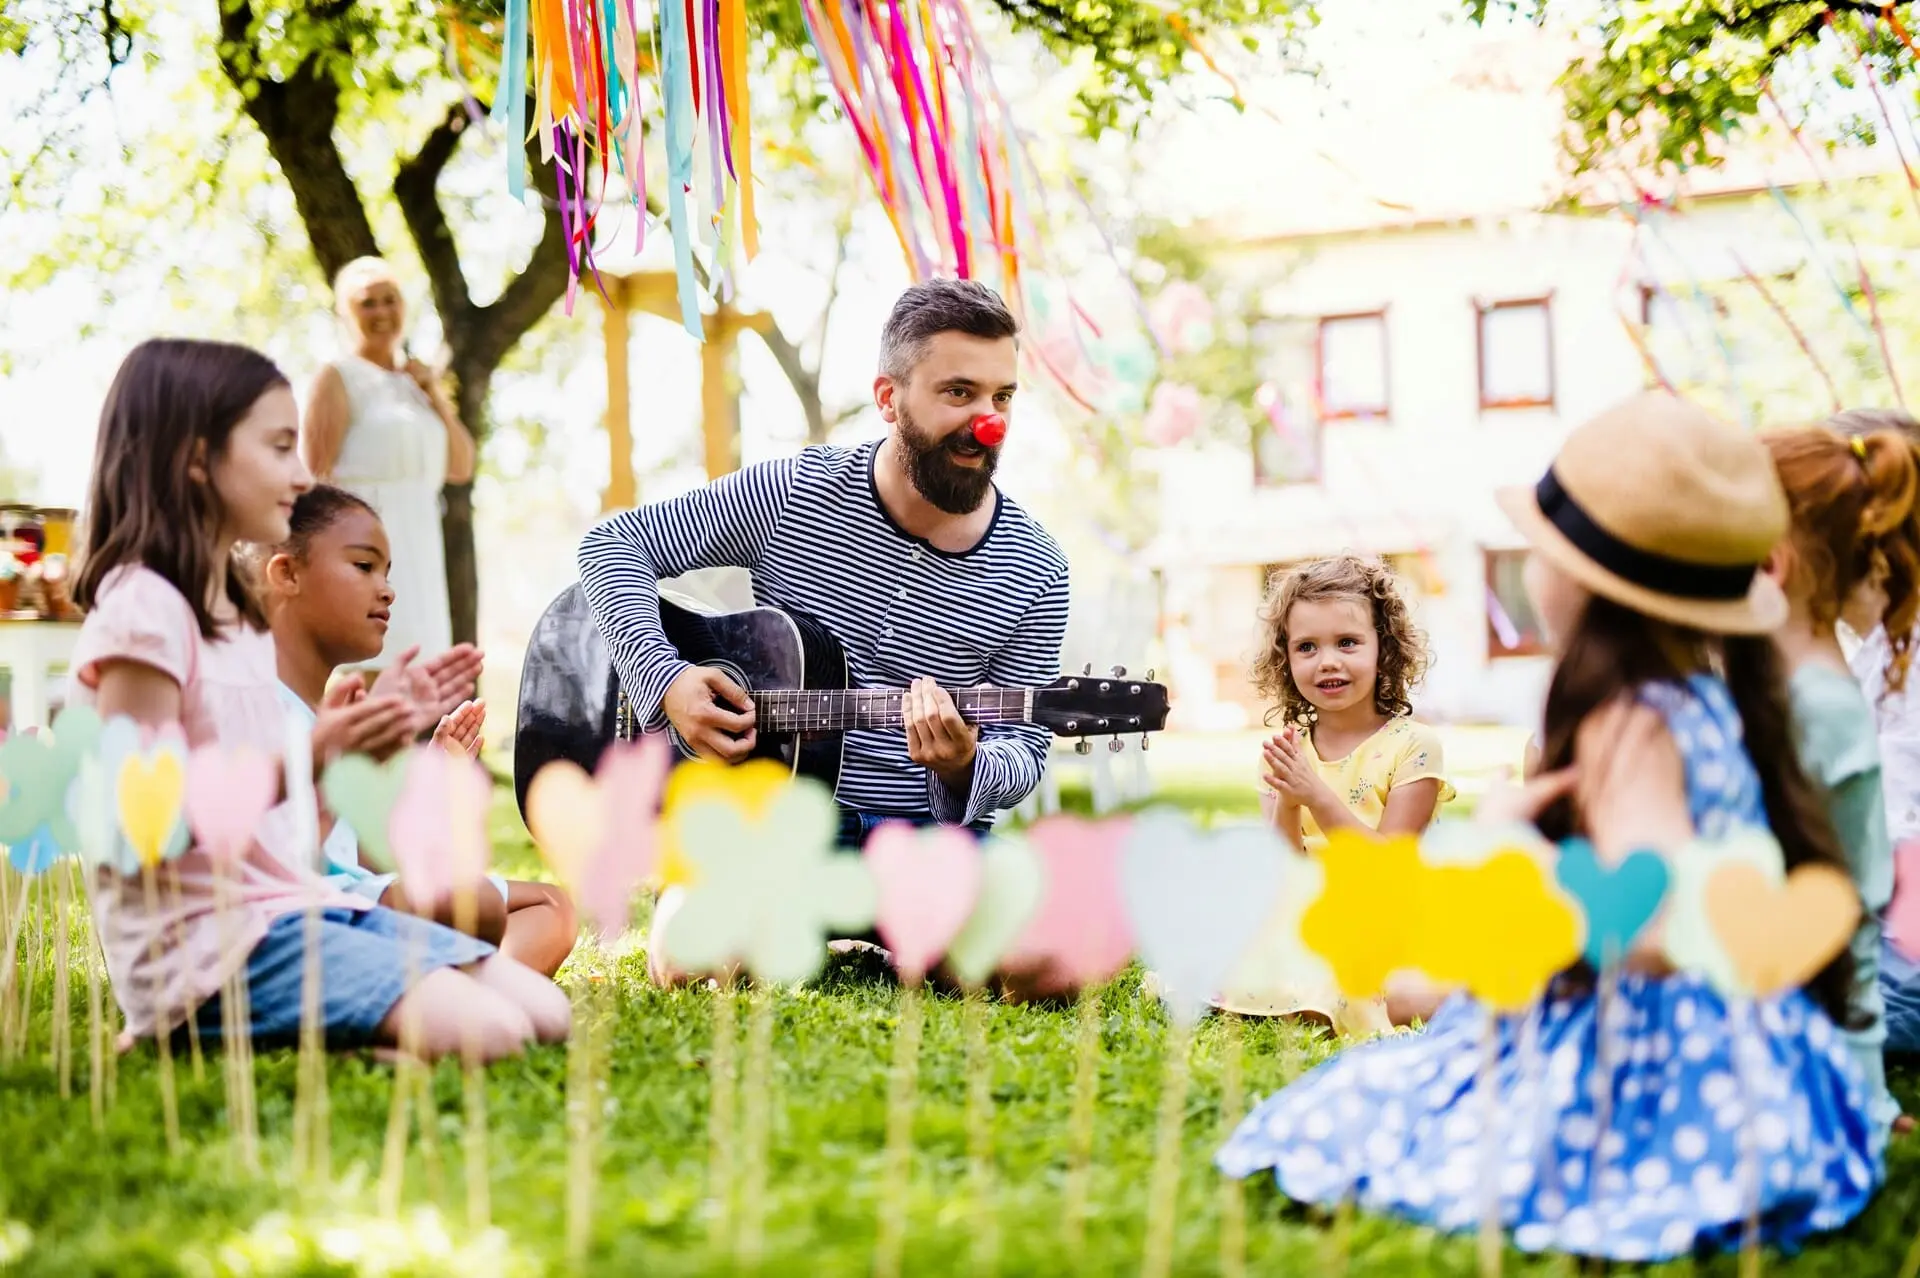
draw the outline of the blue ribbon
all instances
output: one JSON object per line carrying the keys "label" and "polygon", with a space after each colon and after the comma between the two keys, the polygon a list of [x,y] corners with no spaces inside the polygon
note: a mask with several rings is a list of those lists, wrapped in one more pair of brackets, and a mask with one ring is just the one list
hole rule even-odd
{"label": "blue ribbon", "polygon": [[527,175],[525,154],[528,45],[528,0],[506,0],[506,32],[502,52],[502,78],[491,114],[495,122],[503,124],[508,134],[508,190],[517,199],[524,198]]}

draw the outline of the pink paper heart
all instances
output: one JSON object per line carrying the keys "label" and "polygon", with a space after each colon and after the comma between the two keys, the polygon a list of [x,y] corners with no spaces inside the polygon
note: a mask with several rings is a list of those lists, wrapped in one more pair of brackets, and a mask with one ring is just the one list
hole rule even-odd
{"label": "pink paper heart", "polygon": [[1912,839],[1899,844],[1895,850],[1895,886],[1893,896],[1884,917],[1887,936],[1906,957],[1920,961],[1920,839]]}
{"label": "pink paper heart", "polygon": [[906,824],[889,822],[878,827],[867,839],[863,853],[878,890],[877,929],[907,984],[917,984],[940,958],[967,921],[978,898],[982,880],[981,850],[971,834],[953,827],[914,828]]}
{"label": "pink paper heart", "polygon": [[667,736],[658,733],[633,742],[616,743],[604,753],[596,769],[596,783],[607,809],[607,837],[588,857],[580,872],[581,906],[589,913],[601,935],[608,939],[619,936],[629,924],[633,894],[653,870],[657,852],[656,840],[661,794],[673,759]]}
{"label": "pink paper heart", "polygon": [[405,780],[389,822],[389,834],[400,876],[410,901],[427,908],[448,900],[456,890],[476,884],[486,873],[490,849],[485,823],[490,795],[490,779],[478,761],[455,756],[437,746],[417,747],[407,762]]}
{"label": "pink paper heart", "polygon": [[1116,974],[1132,954],[1134,939],[1121,885],[1120,853],[1130,825],[1125,818],[1094,821],[1071,817],[1049,817],[1027,830],[1026,838],[1047,868],[1047,891],[1040,908],[1001,963],[1002,969],[1044,968],[1077,986],[1101,982]]}
{"label": "pink paper heart", "polygon": [[186,819],[199,848],[217,861],[239,861],[253,841],[261,819],[274,805],[278,781],[276,761],[260,752],[244,748],[229,752],[214,745],[205,745],[189,755],[184,804]]}

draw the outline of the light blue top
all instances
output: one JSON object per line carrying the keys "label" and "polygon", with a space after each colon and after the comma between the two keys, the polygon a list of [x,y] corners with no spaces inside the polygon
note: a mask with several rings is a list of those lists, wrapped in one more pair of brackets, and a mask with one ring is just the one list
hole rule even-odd
{"label": "light blue top", "polygon": [[1850,946],[1855,971],[1854,1010],[1872,1018],[1867,1028],[1845,1031],[1866,1083],[1870,1115],[1877,1126],[1888,1129],[1900,1110],[1887,1088],[1883,1058],[1886,1033],[1884,996],[1879,981],[1882,916],[1893,895],[1894,861],[1882,790],[1882,774],[1874,714],[1859,685],[1847,674],[1821,665],[1805,664],[1793,673],[1788,687],[1802,767],[1825,791],[1828,811],[1862,902],[1862,920]]}
{"label": "light blue top", "polygon": [[[335,822],[322,844],[322,851],[333,872],[325,878],[329,885],[341,890],[349,890],[356,884],[379,876],[360,864],[356,834],[344,819],[336,817]],[[283,683],[278,683],[277,690],[282,703],[291,719],[310,730],[317,723],[317,714],[300,696]]]}

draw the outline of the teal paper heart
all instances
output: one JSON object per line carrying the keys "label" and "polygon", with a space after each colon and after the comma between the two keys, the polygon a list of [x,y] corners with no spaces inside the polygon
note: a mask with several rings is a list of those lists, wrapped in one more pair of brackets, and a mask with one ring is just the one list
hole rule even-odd
{"label": "teal paper heart", "polygon": [[382,872],[391,872],[397,865],[390,838],[391,817],[405,786],[410,753],[403,753],[383,766],[364,755],[345,755],[328,766],[321,781],[325,802],[336,816],[348,822],[359,839],[359,848]]}
{"label": "teal paper heart", "polygon": [[1639,849],[1611,868],[1601,864],[1592,845],[1584,839],[1569,839],[1562,845],[1555,873],[1562,887],[1581,903],[1587,922],[1584,956],[1596,968],[1616,964],[1627,954],[1633,942],[1658,911],[1670,884],[1666,861],[1657,853]]}

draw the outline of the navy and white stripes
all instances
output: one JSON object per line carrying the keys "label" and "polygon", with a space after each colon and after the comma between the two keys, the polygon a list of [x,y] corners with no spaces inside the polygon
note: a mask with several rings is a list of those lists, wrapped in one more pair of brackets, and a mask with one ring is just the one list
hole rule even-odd
{"label": "navy and white stripes", "polygon": [[[985,683],[1015,687],[1037,687],[1056,677],[1068,614],[1068,568],[1062,551],[1040,525],[1003,493],[989,531],[979,544],[961,555],[942,552],[903,531],[886,515],[873,482],[877,441],[854,449],[823,447],[743,470],[680,497],[612,516],[589,532],[578,551],[582,586],[636,714],[653,727],[665,723],[659,706],[668,686],[686,666],[667,641],[658,616],[657,581],[703,568],[736,566],[750,570],[758,603],[805,612],[826,626],[844,646],[854,685],[901,687],[921,676],[950,688]],[[845,806],[893,816],[932,815],[945,822],[972,823],[1020,802],[1039,781],[1051,740],[1049,731],[1027,723],[983,726],[971,790],[963,802],[908,755],[904,731],[849,731],[837,799]]]}

